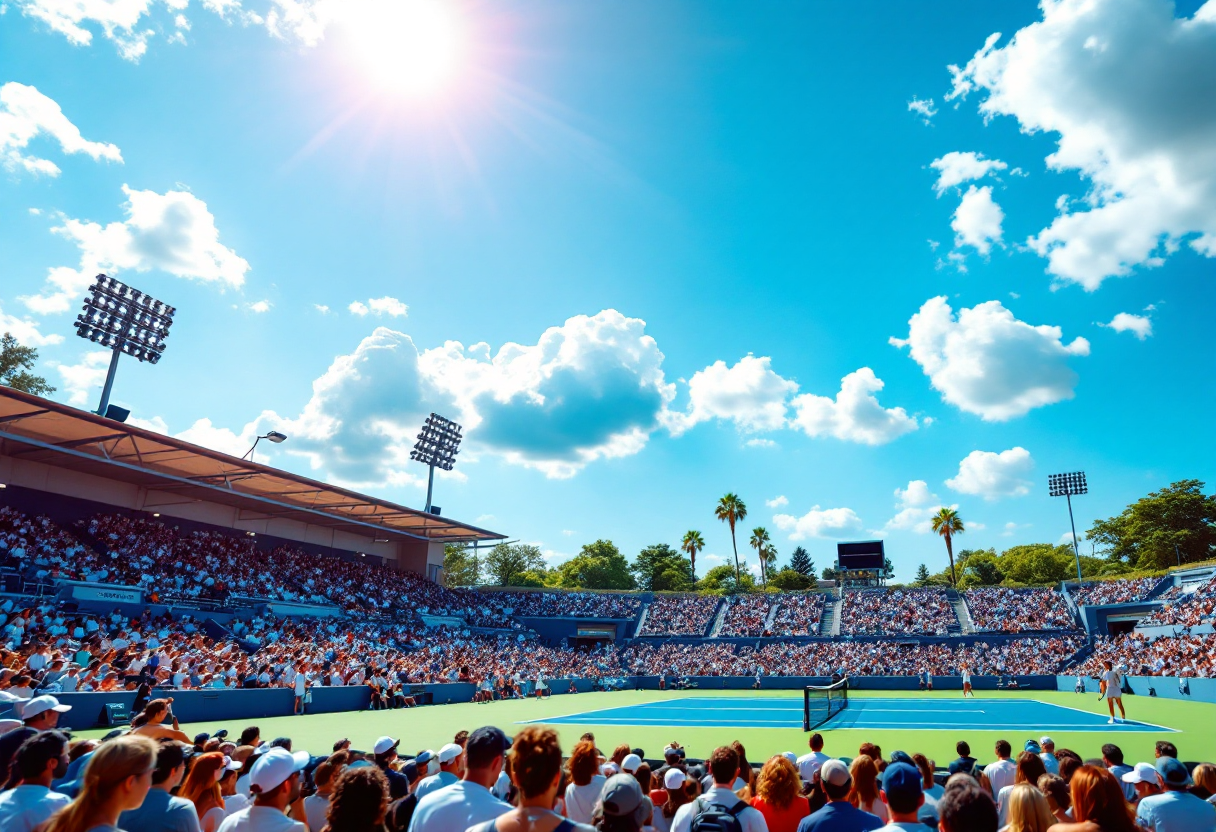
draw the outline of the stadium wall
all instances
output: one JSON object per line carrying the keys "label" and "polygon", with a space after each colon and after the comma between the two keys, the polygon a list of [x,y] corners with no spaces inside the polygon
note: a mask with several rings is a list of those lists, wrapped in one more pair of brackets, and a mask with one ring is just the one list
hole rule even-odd
{"label": "stadium wall", "polygon": [[[1216,703],[1216,679],[1204,678],[1184,678],[1189,692],[1185,693],[1179,687],[1180,677],[1140,676],[1127,676],[1126,681],[1135,696],[1149,696],[1149,688],[1153,689],[1157,697],[1181,700],[1189,700]],[[1056,677],[1058,691],[1075,692],[1077,675],[1061,675]],[[1086,693],[1091,694],[1098,694],[1098,680],[1086,677]]]}

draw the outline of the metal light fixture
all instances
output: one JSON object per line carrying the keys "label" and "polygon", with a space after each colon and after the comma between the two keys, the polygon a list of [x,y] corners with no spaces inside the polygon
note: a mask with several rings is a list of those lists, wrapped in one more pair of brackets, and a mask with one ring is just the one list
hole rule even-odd
{"label": "metal light fixture", "polygon": [[1081,564],[1079,557],[1079,550],[1075,528],[1075,523],[1071,506],[1071,496],[1086,495],[1088,491],[1085,472],[1072,472],[1049,475],[1049,493],[1051,497],[1065,496],[1068,504],[1074,551],[1077,566],[1078,584],[1083,583]]}
{"label": "metal light fixture", "polygon": [[462,438],[462,429],[460,425],[433,412],[426,420],[411,453],[411,459],[427,465],[429,469],[425,512],[431,512],[434,471],[436,467],[449,471],[453,469]]}
{"label": "metal light fixture", "polygon": [[263,438],[275,444],[280,444],[287,440],[287,436],[280,432],[272,430],[264,434],[257,437],[252,447],[242,457],[242,459],[248,458],[251,462],[254,461],[253,454],[258,444]]}
{"label": "metal light fixture", "polygon": [[75,324],[78,336],[113,350],[97,414],[106,416],[119,356],[125,353],[142,362],[157,364],[162,356],[176,309],[107,275],[98,274]]}

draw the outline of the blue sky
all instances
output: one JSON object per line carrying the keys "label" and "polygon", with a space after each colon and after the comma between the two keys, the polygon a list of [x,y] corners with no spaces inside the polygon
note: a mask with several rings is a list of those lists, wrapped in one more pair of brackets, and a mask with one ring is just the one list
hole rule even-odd
{"label": "blue sky", "polygon": [[541,545],[555,564],[600,536],[629,553],[699,528],[710,544],[699,571],[729,555],[729,533],[711,514],[718,496],[735,490],[751,508],[744,527],[767,526],[784,561],[798,543],[826,566],[838,540],[883,536],[900,578],[946,565],[943,544],[923,529],[937,505],[956,505],[969,526],[960,547],[1057,541],[1068,527],[1065,506],[1045,496],[1047,473],[1086,469],[1093,493],[1077,503],[1080,526],[1184,476],[1213,480],[1213,261],[1216,245],[1216,123],[1209,80],[1216,75],[1216,5],[1136,0],[1049,4],[514,4],[275,0],[95,4],[88,17],[64,0],[6,0],[0,20],[0,324],[39,348],[57,399],[95,408],[105,359],[70,328],[84,285],[103,270],[180,308],[164,360],[157,367],[122,361],[113,398],[141,424],[241,454],[257,433],[276,427],[291,437],[261,459],[409,504],[421,505],[424,471],[406,460],[421,420],[433,409],[464,422],[468,439],[455,474],[436,483],[444,513]]}

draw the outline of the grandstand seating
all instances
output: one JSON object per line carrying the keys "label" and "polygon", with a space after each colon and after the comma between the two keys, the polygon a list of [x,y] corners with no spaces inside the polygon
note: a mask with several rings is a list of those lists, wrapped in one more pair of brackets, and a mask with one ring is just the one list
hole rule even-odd
{"label": "grandstand seating", "polygon": [[1189,627],[1212,622],[1216,617],[1216,575],[1191,593],[1182,593],[1180,587],[1176,587],[1177,594],[1169,593],[1160,597],[1165,602],[1161,608],[1137,623],[1139,627],[1167,625]]}
{"label": "grandstand seating", "polygon": [[1045,630],[1078,630],[1078,625],[1061,594],[1054,589],[989,587],[969,590],[964,593],[974,628],[979,632],[993,632],[1012,633]]}
{"label": "grandstand seating", "polygon": [[1072,594],[1077,605],[1082,606],[1129,603],[1142,600],[1151,593],[1161,579],[1151,577],[1135,579],[1086,582],[1080,586],[1070,585],[1067,590]]}
{"label": "grandstand seating", "polygon": [[1150,639],[1135,633],[1128,633],[1116,637],[1102,636],[1095,640],[1093,653],[1072,672],[1096,677],[1103,669],[1103,662],[1109,660],[1114,666],[1124,668],[1132,675],[1161,676],[1216,677],[1216,633],[1197,636],[1168,636]]}
{"label": "grandstand seating", "polygon": [[644,623],[636,635],[676,635],[699,636],[705,635],[716,614],[721,599],[716,596],[688,595],[658,596],[650,605]]}
{"label": "grandstand seating", "polygon": [[952,626],[957,627],[959,622],[944,590],[935,589],[887,590],[850,591],[844,594],[841,633],[853,635],[947,634]]}

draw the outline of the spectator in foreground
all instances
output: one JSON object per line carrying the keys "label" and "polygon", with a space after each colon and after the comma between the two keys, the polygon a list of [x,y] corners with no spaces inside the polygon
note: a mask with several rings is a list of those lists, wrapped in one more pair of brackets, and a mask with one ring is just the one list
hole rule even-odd
{"label": "spectator in foreground", "polygon": [[900,832],[925,829],[924,824],[918,819],[918,811],[924,802],[922,773],[913,765],[903,762],[896,762],[888,766],[884,772],[882,788],[882,800],[889,813],[890,822],[881,829],[885,832]]}
{"label": "spectator in foreground", "polygon": [[959,741],[956,745],[956,751],[959,755],[957,759],[951,762],[948,767],[949,775],[960,773],[970,774],[973,770],[977,761],[976,758],[970,756],[971,751],[968,743],[964,741]]}
{"label": "spectator in foreground", "polygon": [[688,789],[695,781],[687,776],[682,769],[675,767],[669,767],[663,777],[663,782],[667,797],[656,809],[654,815],[652,823],[657,832],[669,832],[676,813],[681,807],[691,801]]}
{"label": "spectator in foreground", "polygon": [[293,752],[275,746],[260,756],[249,771],[249,786],[254,804],[226,818],[219,828],[219,832],[307,832],[307,825],[287,818],[288,809],[298,800],[301,791],[300,774],[311,759],[307,751]]}
{"label": "spectator in foreground", "polygon": [[768,759],[756,779],[756,796],[751,802],[751,806],[763,815],[769,832],[796,832],[800,821],[810,815],[809,800],[801,794],[801,779],[797,768],[787,757],[780,755]]}
{"label": "spectator in foreground", "polygon": [[1042,776],[1038,779],[1037,787],[1046,797],[1049,808],[1057,822],[1067,823],[1072,821],[1069,812],[1071,806],[1071,799],[1068,785],[1061,777],[1049,773]]}
{"label": "spectator in foreground", "polygon": [[1046,797],[1034,786],[1028,783],[1020,783],[1008,788],[1003,809],[1007,817],[1007,824],[1001,827],[1004,832],[1045,832],[1057,822],[1049,807]]}
{"label": "spectator in foreground", "polygon": [[1083,765],[1073,773],[1070,785],[1074,822],[1054,824],[1048,832],[1141,832],[1134,820],[1119,783],[1109,769],[1093,765]]}
{"label": "spectator in foreground", "polygon": [[849,769],[840,760],[830,759],[819,768],[819,781],[828,802],[820,809],[801,821],[797,832],[871,832],[883,827],[883,821],[876,816],[860,810],[847,799],[852,789],[852,779]]}
{"label": "spectator in foreground", "polygon": [[313,779],[316,790],[314,794],[304,798],[303,802],[306,819],[310,832],[322,832],[327,822],[327,816],[333,785],[337,775],[341,773],[344,762],[340,763],[334,760],[337,755],[333,755],[328,759],[322,762],[313,770]]}
{"label": "spectator in foreground", "polygon": [[185,770],[186,752],[189,746],[173,740],[163,740],[158,743],[155,764],[149,793],[138,808],[123,813],[118,826],[125,832],[200,832],[199,817],[192,802],[170,794],[182,783]]}
{"label": "spectator in foreground", "polygon": [[193,803],[201,832],[215,832],[226,816],[223,799],[219,782],[227,765],[225,756],[218,752],[208,752],[196,758],[179,792],[179,798]]}
{"label": "spectator in foreground", "polygon": [[1031,750],[1021,752],[1017,760],[1014,781],[1014,785],[1008,785],[1001,789],[997,796],[999,822],[1002,827],[1007,823],[1008,801],[1008,795],[1016,785],[1025,784],[1036,786],[1040,777],[1046,774],[1045,767],[1038,753]]}
{"label": "spectator in foreground", "polygon": [[329,832],[369,832],[382,829],[389,801],[389,783],[383,771],[374,766],[344,768],[334,784],[327,814],[327,825],[323,828]]}
{"label": "spectator in foreground", "polygon": [[137,808],[143,803],[150,789],[157,756],[157,744],[149,738],[127,735],[102,743],[93,754],[85,768],[80,791],[75,800],[50,820],[42,832],[88,832],[97,828],[108,830],[118,828],[119,817],[125,811]]}
{"label": "spectator in foreground", "polygon": [[732,789],[739,776],[740,765],[738,752],[731,746],[723,746],[714,750],[708,762],[713,784],[704,794],[678,810],[671,825],[671,832],[690,832],[693,818],[713,813],[731,815],[735,817],[742,832],[767,832],[764,816],[757,810],[745,804]]}
{"label": "spectator in foreground", "polygon": [[508,812],[512,807],[492,795],[490,789],[496,782],[504,764],[504,753],[510,747],[505,734],[498,728],[488,726],[476,729],[469,737],[465,751],[466,762],[463,780],[433,792],[420,799],[410,824],[410,832],[448,832],[465,829]]}
{"label": "spectator in foreground", "polygon": [[801,779],[808,783],[813,782],[815,774],[819,769],[830,757],[823,752],[824,744],[823,736],[816,731],[810,736],[809,743],[810,752],[798,758],[797,763]]}
{"label": "spectator in foreground", "polygon": [[18,750],[13,765],[14,776],[20,778],[22,784],[0,794],[0,828],[6,832],[30,832],[72,802],[68,796],[50,790],[52,781],[65,774],[68,766],[67,737],[59,731],[46,731],[34,735],[23,743]]}
{"label": "spectator in foreground", "polygon": [[21,718],[23,724],[0,735],[0,788],[8,784],[10,766],[17,751],[25,741],[39,732],[52,730],[56,728],[60,714],[72,710],[70,705],[61,705],[54,696],[43,695],[33,697],[14,704],[14,713]]}
{"label": "spectator in foreground", "polygon": [[885,805],[881,800],[878,787],[878,769],[875,760],[863,753],[853,760],[849,767],[853,783],[848,799],[854,806],[879,818],[884,823],[889,820],[889,814]]}
{"label": "spectator in foreground", "polygon": [[947,782],[939,807],[939,832],[997,832],[998,828],[997,809],[991,796],[973,776],[954,774]]}
{"label": "spectator in foreground", "polygon": [[572,751],[568,764],[569,775],[572,782],[567,786],[564,796],[566,816],[575,823],[590,824],[595,804],[599,798],[607,778],[599,773],[598,755],[593,740],[584,740],[577,743]]}
{"label": "spectator in foreground", "polygon": [[593,827],[579,823],[572,823],[553,810],[562,775],[562,753],[556,732],[549,728],[530,726],[519,732],[514,739],[511,752],[511,780],[519,790],[519,806],[515,809],[470,828],[470,832],[516,832],[521,829],[530,832],[592,832]]}
{"label": "spectator in foreground", "polygon": [[1143,798],[1138,805],[1135,819],[1150,832],[1216,832],[1216,807],[1186,791],[1194,783],[1184,764],[1172,757],[1159,757],[1155,767],[1164,787],[1164,793]]}

